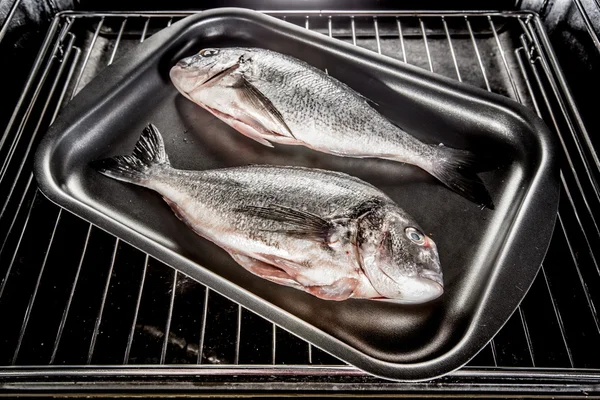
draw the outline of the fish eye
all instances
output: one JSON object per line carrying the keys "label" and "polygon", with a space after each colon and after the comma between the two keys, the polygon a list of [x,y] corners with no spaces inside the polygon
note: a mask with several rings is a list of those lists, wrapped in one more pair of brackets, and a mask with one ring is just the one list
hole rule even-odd
{"label": "fish eye", "polygon": [[405,233],[408,238],[413,242],[418,245],[424,245],[425,243],[425,238],[424,234],[423,234],[416,229],[412,227],[409,227],[405,229]]}
{"label": "fish eye", "polygon": [[209,57],[217,55],[219,52],[219,50],[217,49],[204,49],[200,51],[199,55],[200,55],[203,57]]}

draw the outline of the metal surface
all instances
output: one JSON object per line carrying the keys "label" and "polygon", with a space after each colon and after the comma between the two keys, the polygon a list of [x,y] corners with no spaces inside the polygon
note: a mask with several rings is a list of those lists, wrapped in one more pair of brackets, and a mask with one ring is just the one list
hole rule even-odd
{"label": "metal surface", "polygon": [[[600,379],[597,330],[595,312],[600,292],[596,255],[600,238],[594,216],[598,206],[597,184],[588,170],[597,173],[597,158],[539,20],[526,13],[499,13],[489,13],[497,27],[505,19],[520,19],[522,29],[500,27],[498,34],[522,103],[536,110],[561,139],[565,157],[562,178],[561,222],[557,226],[545,265],[521,307],[490,345],[465,368],[436,383],[436,390],[465,390],[466,386],[483,390],[476,382],[487,380],[484,389],[536,392],[552,391],[568,393],[597,390]],[[17,175],[13,166],[2,186],[14,182],[16,189],[6,199],[0,219],[0,318],[17,333],[9,337],[4,331],[0,344],[1,364],[7,365],[0,373],[4,389],[22,390],[38,376],[51,374],[60,378],[49,380],[45,388],[67,388],[69,376],[86,376],[97,385],[107,373],[126,377],[149,376],[158,386],[162,380],[153,376],[171,376],[187,390],[203,390],[186,384],[177,368],[143,366],[160,360],[150,352],[124,372],[115,365],[130,363],[131,344],[142,337],[143,326],[135,323],[142,314],[157,313],[162,307],[142,301],[157,272],[169,268],[155,263],[149,267],[147,258],[141,255],[140,270],[130,299],[133,311],[129,320],[120,322],[128,329],[119,362],[82,369],[85,359],[71,360],[57,358],[67,324],[80,316],[72,314],[74,308],[94,308],[98,302],[90,292],[89,303],[84,304],[78,293],[93,286],[89,284],[77,289],[92,262],[84,256],[90,252],[95,256],[101,253],[105,238],[95,227],[79,222],[80,242],[74,243],[77,235],[63,229],[53,236],[56,250],[77,255],[70,273],[55,277],[66,287],[62,303],[56,306],[56,330],[47,329],[47,338],[23,342],[22,349],[52,347],[48,354],[15,361],[17,366],[9,366],[17,341],[43,324],[37,323],[36,308],[44,313],[44,301],[39,299],[32,304],[33,317],[26,332],[20,333],[27,303],[11,294],[11,311],[7,307],[7,289],[22,282],[25,296],[31,296],[42,262],[25,258],[18,265],[14,263],[25,253],[45,253],[51,246],[50,237],[58,210],[39,194],[31,180],[29,161],[19,146],[19,152],[8,163],[29,162]],[[42,133],[50,122],[40,109],[45,98],[34,94],[51,85],[44,68],[57,68],[62,61],[69,64],[69,74],[60,80],[61,94],[49,104],[49,109],[59,111],[66,94],[75,93],[73,71],[86,67],[91,78],[105,65],[112,50],[117,58],[128,48],[186,13],[147,13],[59,14],[51,27],[14,114],[0,141],[0,154],[4,155],[15,141],[22,146],[29,139],[34,140],[33,128],[39,121]],[[489,46],[496,42],[490,32],[486,14],[371,12],[299,12],[276,13],[304,27],[305,16],[310,15],[310,28],[322,31],[317,23],[332,15],[332,36],[377,51],[374,29],[361,29],[358,20],[374,15],[389,18],[399,16],[395,32],[386,32],[379,40],[385,54],[425,68],[429,68],[421,30],[414,30],[418,16],[433,20],[463,19],[465,28],[425,32],[429,43],[452,42],[453,51],[443,53],[437,46],[429,55],[434,63],[450,59],[449,68],[434,68],[436,72],[511,97],[514,90],[497,49]],[[305,373],[308,345],[242,309],[240,368],[218,370],[232,381],[234,376],[275,376],[266,380],[269,387],[279,381],[287,388],[325,388],[321,380]],[[324,368],[313,367],[329,378],[335,377],[353,387],[394,391],[433,390],[429,384],[393,384],[366,377],[355,380],[364,374],[346,366]],[[201,290],[196,306],[198,333],[194,353],[199,362],[212,338],[204,336],[213,320],[206,317],[212,306],[238,308],[225,302],[211,304],[208,290]],[[94,43],[94,57],[84,66],[79,55],[92,50],[91,41],[102,17],[112,26],[99,33],[103,44]],[[64,59],[60,51],[66,44],[64,32],[66,26],[77,39],[70,59]],[[297,376],[302,383],[284,382],[280,367],[255,368],[250,365],[272,364],[286,362],[285,374]],[[340,363],[314,348],[313,365],[334,365]],[[215,376],[214,367],[200,366],[185,370],[187,375]],[[105,383],[116,390],[133,387],[133,380],[124,379]],[[120,46],[114,46],[121,25],[127,16],[128,21],[123,30]],[[245,340],[244,334],[249,326],[262,333]],[[14,124],[19,121],[26,126],[26,134],[21,136]],[[39,291],[56,283],[42,279]],[[71,365],[66,368],[42,367],[54,363]],[[175,294],[175,311],[183,294],[181,290]],[[228,313],[222,319],[237,321],[237,315]],[[70,223],[78,222],[76,218],[63,211]],[[224,382],[214,384],[213,389],[228,385]],[[171,297],[167,289],[158,296]],[[258,391],[262,383],[249,385]],[[221,348],[227,350],[229,344],[226,339]],[[82,332],[71,332],[70,339]]]}
{"label": "metal surface", "polygon": [[8,30],[9,24],[13,17],[21,2],[21,0],[14,0],[8,13],[0,28],[0,40],[1,42]]}

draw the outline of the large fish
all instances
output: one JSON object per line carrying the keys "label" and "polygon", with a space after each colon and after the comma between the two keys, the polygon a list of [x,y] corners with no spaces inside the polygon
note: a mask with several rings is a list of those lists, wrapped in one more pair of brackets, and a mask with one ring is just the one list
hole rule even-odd
{"label": "large fish", "polygon": [[170,71],[171,80],[177,89],[186,97],[204,108],[243,134],[267,146],[272,146],[271,142],[292,145],[303,145],[322,152],[349,157],[375,157],[413,164],[430,173],[448,187],[474,202],[493,208],[493,203],[483,183],[474,171],[475,158],[470,152],[437,145],[426,144],[396,126],[370,106],[365,98],[341,82],[304,62],[289,56],[263,49],[253,48],[202,49],[198,54],[179,61]]}
{"label": "large fish", "polygon": [[177,216],[196,233],[226,250],[234,260],[249,271],[270,281],[302,290],[324,299],[339,300],[350,298],[385,299],[401,303],[421,303],[437,298],[443,291],[443,281],[436,245],[411,217],[382,192],[360,179],[341,173],[300,167],[252,166],[201,171],[177,170],[169,163],[162,137],[154,125],[148,125],[131,154],[93,162],[92,166],[104,175],[151,189],[161,194]]}

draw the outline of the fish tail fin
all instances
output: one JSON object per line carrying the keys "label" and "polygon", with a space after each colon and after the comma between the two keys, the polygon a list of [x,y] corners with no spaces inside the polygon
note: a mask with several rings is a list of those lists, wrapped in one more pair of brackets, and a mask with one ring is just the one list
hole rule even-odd
{"label": "fish tail fin", "polygon": [[433,164],[433,167],[430,173],[451,189],[466,198],[476,203],[481,204],[491,209],[494,209],[494,205],[490,195],[483,182],[477,175],[477,169],[478,163],[476,158],[470,151],[456,149],[445,147],[434,146],[439,156]]}
{"label": "fish tail fin", "polygon": [[118,180],[139,185],[144,186],[147,179],[156,173],[157,169],[163,169],[170,166],[170,164],[166,153],[163,139],[159,131],[152,123],[146,126],[134,148],[132,154],[103,159],[91,162],[90,166],[102,174]]}

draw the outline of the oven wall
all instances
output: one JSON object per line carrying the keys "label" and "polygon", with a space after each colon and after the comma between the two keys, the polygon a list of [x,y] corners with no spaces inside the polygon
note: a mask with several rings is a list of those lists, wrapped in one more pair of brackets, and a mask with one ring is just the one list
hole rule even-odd
{"label": "oven wall", "polygon": [[549,0],[544,1],[524,0],[521,4],[521,8],[536,11],[542,18],[552,45],[588,131],[591,140],[594,144],[594,148],[598,149],[600,139],[597,133],[600,128],[600,119],[598,115],[598,106],[593,95],[600,90],[600,40],[600,0]]}

